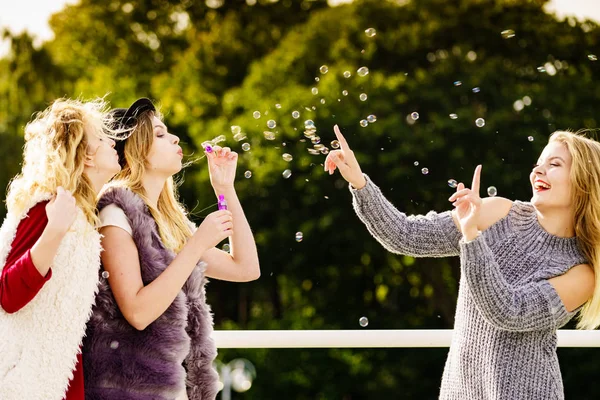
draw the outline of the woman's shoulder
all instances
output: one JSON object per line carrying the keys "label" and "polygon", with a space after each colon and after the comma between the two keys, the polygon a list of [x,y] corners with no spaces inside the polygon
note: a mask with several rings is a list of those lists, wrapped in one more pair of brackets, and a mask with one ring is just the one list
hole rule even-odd
{"label": "woman's shoulder", "polygon": [[139,208],[144,206],[144,203],[140,196],[133,192],[130,188],[119,185],[109,185],[103,189],[97,206],[99,211],[112,204],[116,204],[118,207],[127,212],[129,208]]}
{"label": "woman's shoulder", "polygon": [[503,197],[488,197],[482,199],[482,208],[480,216],[480,220],[478,228],[482,232],[498,222],[507,217],[517,202]]}

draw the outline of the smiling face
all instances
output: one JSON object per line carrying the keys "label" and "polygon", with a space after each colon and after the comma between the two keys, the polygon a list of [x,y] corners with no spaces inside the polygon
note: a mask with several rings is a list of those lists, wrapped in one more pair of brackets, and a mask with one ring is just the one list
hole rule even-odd
{"label": "smiling face", "polygon": [[532,204],[539,208],[570,208],[572,205],[572,186],[570,181],[571,173],[572,158],[567,147],[564,143],[557,141],[552,141],[544,149],[533,169],[530,175],[530,180],[533,190]]}
{"label": "smiling face", "polygon": [[163,174],[168,177],[177,173],[182,169],[182,163],[183,153],[179,143],[179,138],[175,135],[169,133],[167,128],[161,120],[155,116],[152,116],[152,120],[153,140],[147,158],[147,162],[153,172]]}

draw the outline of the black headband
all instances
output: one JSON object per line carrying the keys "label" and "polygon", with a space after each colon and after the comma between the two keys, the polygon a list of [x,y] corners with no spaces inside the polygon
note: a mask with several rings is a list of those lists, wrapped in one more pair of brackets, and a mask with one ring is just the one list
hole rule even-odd
{"label": "black headband", "polygon": [[[133,103],[129,108],[116,108],[110,111],[110,115],[112,120],[112,128],[116,130],[126,130],[134,128],[138,121],[138,116],[147,111],[157,111],[151,100],[147,98],[140,98]],[[119,162],[122,167],[125,165],[125,161],[124,148],[127,137],[124,139],[116,142],[115,149],[118,152]]]}

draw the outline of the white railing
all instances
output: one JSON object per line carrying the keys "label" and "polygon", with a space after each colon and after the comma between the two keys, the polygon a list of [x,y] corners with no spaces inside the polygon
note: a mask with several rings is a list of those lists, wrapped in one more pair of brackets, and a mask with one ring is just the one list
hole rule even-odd
{"label": "white railing", "polygon": [[[247,330],[220,330],[212,333],[218,348],[413,348],[450,347],[453,330],[448,330]],[[558,347],[600,347],[600,331],[568,330],[558,330]]]}

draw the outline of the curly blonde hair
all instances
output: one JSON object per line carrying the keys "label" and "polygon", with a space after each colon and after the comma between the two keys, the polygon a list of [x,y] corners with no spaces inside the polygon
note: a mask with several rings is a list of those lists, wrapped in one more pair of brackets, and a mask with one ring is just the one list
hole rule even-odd
{"label": "curly blonde hair", "polygon": [[55,101],[45,110],[37,114],[33,120],[26,125],[24,135],[25,140],[22,169],[9,185],[6,202],[8,211],[19,214],[25,212],[29,199],[37,195],[55,193],[59,185],[71,192],[88,221],[93,225],[97,225],[96,203],[97,195],[89,179],[84,173],[84,161],[90,153],[85,129],[89,129],[100,138],[115,137],[109,127],[108,106],[103,98],[87,102],[62,98]]}

